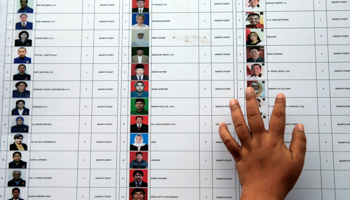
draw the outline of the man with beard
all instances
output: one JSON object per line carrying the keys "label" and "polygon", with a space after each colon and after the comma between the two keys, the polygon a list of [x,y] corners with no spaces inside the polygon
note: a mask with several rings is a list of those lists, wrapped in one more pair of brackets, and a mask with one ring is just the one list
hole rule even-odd
{"label": "man with beard", "polygon": [[26,71],[26,66],[24,64],[20,64],[18,67],[18,72],[20,73],[13,75],[13,80],[30,80],[31,76],[30,75],[25,73]]}

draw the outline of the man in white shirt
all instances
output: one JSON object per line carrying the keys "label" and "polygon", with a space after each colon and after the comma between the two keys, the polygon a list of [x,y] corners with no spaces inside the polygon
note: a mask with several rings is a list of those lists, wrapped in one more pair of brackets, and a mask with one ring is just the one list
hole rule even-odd
{"label": "man in white shirt", "polygon": [[251,67],[251,71],[253,74],[251,75],[247,75],[247,80],[256,80],[262,78],[262,73],[261,75],[262,68],[260,64],[253,64]]}
{"label": "man in white shirt", "polygon": [[132,24],[132,29],[148,29],[149,27],[148,25],[144,24],[145,19],[145,15],[141,14],[137,14],[139,15],[136,15],[136,21],[137,23],[133,25]]}
{"label": "man in white shirt", "polygon": [[249,0],[249,6],[246,7],[246,11],[251,11],[258,10],[260,8],[259,1],[260,0]]}

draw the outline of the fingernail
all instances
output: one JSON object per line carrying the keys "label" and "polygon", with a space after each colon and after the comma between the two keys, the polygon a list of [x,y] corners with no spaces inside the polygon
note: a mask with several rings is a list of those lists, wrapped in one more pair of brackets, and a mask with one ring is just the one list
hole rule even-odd
{"label": "fingernail", "polygon": [[297,127],[298,131],[300,131],[304,133],[304,125],[302,124],[298,124]]}
{"label": "fingernail", "polygon": [[284,96],[284,94],[280,93],[275,97],[278,99],[285,97]]}
{"label": "fingernail", "polygon": [[250,94],[251,92],[252,87],[251,89],[251,87],[247,87],[246,91],[246,95]]}
{"label": "fingernail", "polygon": [[230,107],[234,109],[236,108],[238,101],[236,99],[232,99],[229,104]]}
{"label": "fingernail", "polygon": [[219,128],[220,127],[226,123],[222,122],[219,124]]}

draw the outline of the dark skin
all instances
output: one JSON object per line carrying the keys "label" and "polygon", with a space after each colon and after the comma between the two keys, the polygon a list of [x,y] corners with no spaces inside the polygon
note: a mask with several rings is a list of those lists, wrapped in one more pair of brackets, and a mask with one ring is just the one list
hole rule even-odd
{"label": "dark skin", "polygon": [[289,192],[294,186],[300,175],[304,164],[306,149],[306,138],[303,124],[297,124],[294,128],[289,149],[284,142],[284,134],[286,117],[285,115],[286,97],[282,94],[278,94],[276,98],[269,126],[269,130],[265,130],[264,126],[257,103],[254,90],[249,86],[246,91],[246,95],[247,117],[250,130],[247,125],[242,114],[239,103],[236,99],[232,99],[229,104],[232,118],[238,138],[241,142],[240,146],[231,135],[226,124],[222,122],[219,128],[220,135],[225,145],[235,160],[240,183],[242,187],[241,200],[281,200],[285,198]]}

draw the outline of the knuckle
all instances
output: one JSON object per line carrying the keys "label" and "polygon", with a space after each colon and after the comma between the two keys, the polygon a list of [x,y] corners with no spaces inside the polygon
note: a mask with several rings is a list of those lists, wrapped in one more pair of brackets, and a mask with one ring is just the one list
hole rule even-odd
{"label": "knuckle", "polygon": [[278,118],[285,117],[285,111],[283,110],[284,111],[281,110],[277,110],[279,111],[274,111],[272,114],[273,116]]}
{"label": "knuckle", "polygon": [[252,110],[254,111],[249,111],[247,114],[248,119],[253,118],[257,117],[255,116],[260,116],[260,112],[257,110]]}
{"label": "knuckle", "polygon": [[232,139],[229,137],[225,137],[223,138],[222,139],[223,143],[226,145],[230,143]]}
{"label": "knuckle", "polygon": [[235,122],[234,123],[235,129],[240,129],[244,127],[245,126],[245,122],[240,120],[239,120]]}

